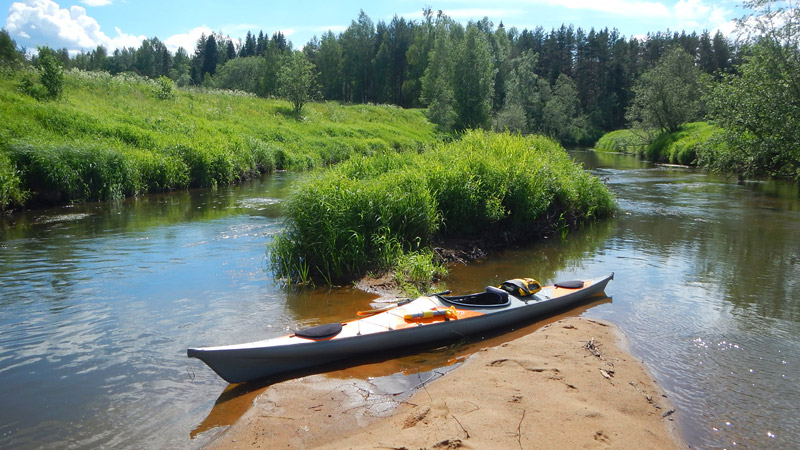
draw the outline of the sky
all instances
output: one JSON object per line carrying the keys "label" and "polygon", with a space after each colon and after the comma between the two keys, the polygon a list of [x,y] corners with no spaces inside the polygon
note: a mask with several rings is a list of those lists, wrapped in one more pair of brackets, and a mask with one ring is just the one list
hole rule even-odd
{"label": "sky", "polygon": [[502,22],[506,28],[531,29],[541,26],[547,30],[571,24],[584,29],[616,28],[626,37],[645,35],[649,32],[666,31],[721,31],[726,34],[732,33],[734,28],[731,20],[745,15],[740,2],[731,0],[689,0],[669,1],[647,0],[440,0],[392,0],[388,1],[360,0],[318,1],[220,0],[0,0],[0,24],[20,46],[30,50],[43,45],[55,48],[66,48],[73,54],[82,51],[91,51],[100,44],[110,50],[126,47],[139,47],[143,39],[157,37],[173,52],[182,46],[191,54],[201,34],[219,33],[235,40],[244,38],[248,31],[270,35],[277,31],[284,33],[296,49],[329,30],[338,33],[344,31],[362,10],[376,23],[380,21],[390,22],[395,15],[414,20],[420,19],[426,5],[464,23],[488,17],[496,26]]}

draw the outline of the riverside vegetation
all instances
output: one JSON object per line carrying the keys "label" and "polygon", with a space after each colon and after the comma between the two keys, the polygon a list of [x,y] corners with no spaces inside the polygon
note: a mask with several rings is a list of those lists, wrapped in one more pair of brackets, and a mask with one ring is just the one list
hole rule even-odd
{"label": "riverside vegetation", "polygon": [[424,288],[444,270],[435,260],[431,245],[447,240],[526,241],[554,233],[566,233],[568,227],[609,215],[616,209],[612,196],[599,179],[583,171],[557,142],[541,136],[523,136],[472,131],[455,142],[437,144],[425,152],[384,153],[367,158],[352,159],[336,166],[315,172],[299,183],[286,202],[286,211],[290,220],[286,229],[272,240],[270,251],[270,263],[275,273],[293,282],[307,282],[316,278],[330,283],[357,278],[365,274],[394,270],[394,278],[408,289]]}
{"label": "riverside vegetation", "polygon": [[71,70],[64,74],[63,93],[54,101],[39,101],[21,90],[21,72],[0,76],[0,181],[0,210],[31,204],[114,199],[146,193],[191,187],[210,187],[229,184],[262,173],[283,169],[300,170],[337,163],[357,155],[371,155],[389,151],[416,150],[436,139],[436,133],[421,111],[385,106],[321,103],[307,104],[299,116],[286,101],[262,99],[241,92],[188,89],[176,89],[169,79],[151,80],[128,74],[113,76],[106,73]]}
{"label": "riverside vegetation", "polygon": [[604,135],[597,143],[594,148],[599,151],[616,152],[633,154],[647,160],[656,162],[689,165],[697,164],[714,159],[714,155],[723,151],[724,145],[721,139],[722,129],[706,122],[694,122],[681,125],[676,131],[660,133],[654,136],[649,134],[644,130],[635,130],[631,129],[619,130]]}

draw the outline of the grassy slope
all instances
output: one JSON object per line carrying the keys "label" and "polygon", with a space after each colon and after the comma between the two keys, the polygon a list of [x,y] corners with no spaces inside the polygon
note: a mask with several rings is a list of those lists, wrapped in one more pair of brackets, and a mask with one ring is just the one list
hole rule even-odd
{"label": "grassy slope", "polygon": [[628,130],[619,130],[608,133],[602,137],[595,146],[595,150],[629,153],[641,156],[650,161],[658,162],[684,164],[698,164],[698,154],[706,150],[711,146],[719,145],[716,137],[720,134],[720,129],[706,122],[694,122],[685,124],[677,131],[670,133],[662,133],[656,136],[648,143],[644,142],[643,134]]}
{"label": "grassy slope", "polygon": [[176,90],[174,98],[160,101],[156,94],[156,83],[138,78],[72,71],[66,74],[63,99],[51,102],[39,102],[18,91],[15,78],[0,78],[0,210],[25,202],[63,202],[76,200],[117,198],[147,192],[231,183],[258,173],[281,169],[299,170],[343,161],[355,155],[372,155],[388,150],[417,149],[435,140],[434,128],[419,110],[405,110],[389,106],[343,105],[332,103],[307,104],[300,119],[294,116],[287,101],[260,99],[228,92],[208,92]]}

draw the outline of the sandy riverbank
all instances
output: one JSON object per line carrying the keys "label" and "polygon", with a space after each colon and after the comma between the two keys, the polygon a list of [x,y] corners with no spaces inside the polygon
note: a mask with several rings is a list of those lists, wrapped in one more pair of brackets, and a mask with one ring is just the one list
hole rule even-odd
{"label": "sandy riverbank", "polygon": [[378,392],[369,380],[329,378],[321,374],[273,385],[253,401],[253,405],[238,422],[208,446],[213,449],[288,448],[352,449],[541,448],[686,448],[677,435],[672,407],[641,362],[626,352],[623,334],[613,325],[592,319],[566,318],[513,341],[479,351],[459,367],[433,381],[423,378],[409,394]]}

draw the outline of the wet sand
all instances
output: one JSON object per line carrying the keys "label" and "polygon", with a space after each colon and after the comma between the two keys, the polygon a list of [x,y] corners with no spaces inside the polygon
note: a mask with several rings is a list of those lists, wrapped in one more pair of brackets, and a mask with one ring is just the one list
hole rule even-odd
{"label": "wet sand", "polygon": [[479,351],[449,373],[434,372],[422,375],[412,389],[386,393],[365,379],[339,379],[315,375],[272,385],[254,400],[252,406],[236,423],[207,446],[212,449],[299,448],[348,449],[549,448],[686,448],[676,430],[674,410],[643,364],[627,351],[624,337],[616,326],[602,321],[582,318],[565,318],[518,339]]}

